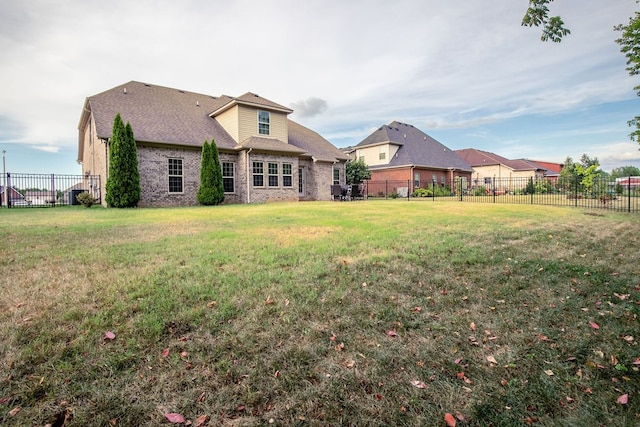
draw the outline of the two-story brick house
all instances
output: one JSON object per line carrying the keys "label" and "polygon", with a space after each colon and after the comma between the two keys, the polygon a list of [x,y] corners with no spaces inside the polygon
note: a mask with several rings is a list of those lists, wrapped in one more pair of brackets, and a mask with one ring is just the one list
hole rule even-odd
{"label": "two-story brick house", "polygon": [[349,151],[354,159],[361,159],[366,163],[371,174],[371,181],[381,182],[386,181],[406,182],[407,184],[398,189],[399,193],[411,192],[417,188],[435,185],[455,190],[454,184],[458,179],[468,183],[473,169],[452,150],[412,125],[395,121],[388,125],[384,125],[373,132]]}
{"label": "two-story brick house", "polygon": [[108,173],[109,145],[115,115],[119,112],[124,122],[131,123],[136,141],[141,187],[140,206],[184,206],[197,204],[196,195],[200,180],[201,150],[203,142],[214,140],[219,150],[225,193],[225,203],[256,203],[274,201],[330,200],[330,184],[344,184],[346,155],[317,133],[289,119],[292,110],[252,93],[247,93],[239,97],[222,96],[218,97],[132,81],[85,99],[79,125],[78,160],[86,177],[101,176],[99,193],[96,181],[84,183],[86,188],[104,196]]}

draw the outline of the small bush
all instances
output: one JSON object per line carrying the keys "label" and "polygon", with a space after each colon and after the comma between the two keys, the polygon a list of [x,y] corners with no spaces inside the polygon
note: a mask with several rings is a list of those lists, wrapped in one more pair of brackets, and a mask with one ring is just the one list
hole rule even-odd
{"label": "small bush", "polygon": [[416,197],[432,197],[433,193],[432,189],[424,188],[416,188],[411,196]]}
{"label": "small bush", "polygon": [[88,208],[95,204],[95,200],[93,196],[88,192],[85,191],[77,195],[76,198],[79,203],[85,207]]}

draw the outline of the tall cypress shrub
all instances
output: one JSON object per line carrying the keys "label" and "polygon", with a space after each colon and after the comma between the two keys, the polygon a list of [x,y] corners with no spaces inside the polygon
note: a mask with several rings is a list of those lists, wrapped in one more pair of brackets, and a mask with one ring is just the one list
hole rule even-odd
{"label": "tall cypress shrub", "polygon": [[139,201],[141,192],[137,156],[137,152],[134,135],[130,122],[125,126],[119,113],[115,116],[110,144],[109,159],[109,173],[106,184],[106,201],[109,206],[118,208],[135,207]]}
{"label": "tall cypress shrub", "polygon": [[202,147],[201,161],[200,184],[197,194],[197,202],[203,205],[215,205],[214,176],[211,145],[205,140]]}
{"label": "tall cypress shrub", "polygon": [[213,138],[210,145],[210,149],[212,154],[213,181],[214,189],[214,204],[219,204],[223,202],[225,197],[224,194],[224,188],[222,174],[222,170],[220,161],[219,157],[219,153],[216,144]]}
{"label": "tall cypress shrub", "polygon": [[206,140],[203,145],[201,161],[200,184],[197,195],[198,202],[203,205],[216,205],[221,203],[224,199],[224,190],[222,178],[222,172],[217,147],[213,138],[210,144]]}

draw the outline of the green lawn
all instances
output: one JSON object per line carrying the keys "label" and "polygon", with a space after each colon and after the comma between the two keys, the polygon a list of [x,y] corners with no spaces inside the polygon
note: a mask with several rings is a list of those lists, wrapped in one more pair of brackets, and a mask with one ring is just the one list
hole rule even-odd
{"label": "green lawn", "polygon": [[370,426],[445,426],[445,413],[453,414],[459,426],[640,426],[640,215],[539,206],[448,202],[407,204],[406,200],[376,200],[361,202],[322,202],[167,209],[117,209],[86,208],[0,209],[0,424],[8,426],[169,426],[165,413],[182,414],[187,425]]}

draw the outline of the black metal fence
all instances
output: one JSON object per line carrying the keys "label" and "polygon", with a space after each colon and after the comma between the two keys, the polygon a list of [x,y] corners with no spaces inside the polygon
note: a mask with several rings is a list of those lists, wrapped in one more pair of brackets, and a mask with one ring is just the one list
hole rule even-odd
{"label": "black metal fence", "polygon": [[77,197],[80,193],[87,192],[92,195],[97,204],[102,202],[100,175],[72,175],[38,174],[7,173],[2,175],[2,179],[0,183],[0,207],[48,207],[72,205],[79,205]]}
{"label": "black metal fence", "polygon": [[407,180],[367,181],[363,182],[364,192],[368,198],[393,198],[433,200],[453,200],[482,203],[531,204],[604,209],[636,213],[640,211],[640,177],[627,177],[615,179],[600,178],[573,177],[533,178],[488,178],[470,181],[458,177],[453,183],[425,182]]}

